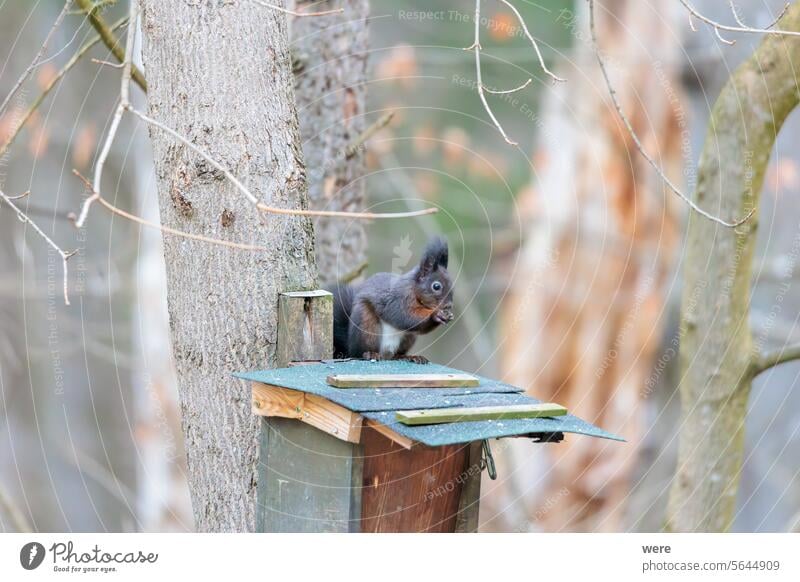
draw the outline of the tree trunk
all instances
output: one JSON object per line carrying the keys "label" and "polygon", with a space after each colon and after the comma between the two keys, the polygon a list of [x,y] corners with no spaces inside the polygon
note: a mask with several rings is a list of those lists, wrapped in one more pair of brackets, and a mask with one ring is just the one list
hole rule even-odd
{"label": "tree trunk", "polygon": [[[345,155],[346,148],[365,130],[366,85],[368,40],[367,22],[369,0],[349,0],[319,3],[311,0],[302,0],[297,3],[297,10],[322,10],[343,7],[344,13],[320,17],[295,18],[291,23],[292,51],[296,82],[297,107],[299,114],[304,157],[308,168],[308,187],[311,206],[317,209],[356,211],[364,210],[364,148],[358,148],[352,156]],[[357,268],[365,259],[366,239],[363,221],[337,218],[320,218],[315,223],[317,265],[321,281],[333,281]]]}
{"label": "tree trunk", "polygon": [[[683,337],[680,350],[682,411],[678,466],[670,494],[668,529],[675,531],[728,531],[733,521],[744,447],[744,426],[751,383],[760,346],[755,346],[749,324],[752,258],[756,240],[758,213],[739,229],[722,228],[694,214],[690,217],[686,248],[681,329]],[[798,88],[795,69],[800,60],[800,43],[795,38],[767,35],[753,56],[740,66],[724,87],[714,107],[699,168],[697,202],[728,220],[738,219],[757,205],[776,135],[788,115],[798,104]],[[800,3],[794,4],[777,27],[789,30],[800,30]]]}
{"label": "tree trunk", "polygon": [[[251,414],[248,387],[231,377],[231,372],[274,365],[278,292],[314,287],[313,229],[309,221],[300,217],[263,216],[212,167],[159,129],[151,129],[162,223],[188,232],[265,246],[270,252],[258,253],[164,237],[172,345],[178,374],[183,428],[188,459],[189,482],[197,530],[204,531],[240,531],[254,528],[256,437],[258,423]],[[229,168],[266,204],[295,208],[306,207],[307,195],[289,55],[285,14],[251,3],[192,3],[143,0],[143,60],[146,70],[150,115],[184,135]]]}
{"label": "tree trunk", "polygon": [[[577,39],[574,57],[562,72],[569,82],[550,90],[541,115],[534,187],[521,201],[527,232],[511,282],[511,293],[505,303],[503,366],[508,381],[527,388],[534,397],[562,403],[575,413],[629,439],[624,448],[594,439],[571,439],[547,450],[549,459],[534,467],[527,452],[515,461],[515,479],[509,480],[499,507],[523,498],[530,527],[550,531],[620,530],[642,433],[644,387],[662,337],[663,311],[678,240],[680,208],[635,148],[608,99],[589,38],[587,3],[579,3],[577,16],[563,11],[556,19],[573,30]],[[679,85],[680,46],[672,31],[686,18],[677,6],[638,0],[602,0],[596,14],[599,43],[611,66],[612,80],[638,134],[674,180],[679,181],[682,164],[681,140],[686,124]],[[658,50],[654,56],[643,49],[643,39]],[[529,524],[508,523],[497,526],[501,529],[525,527]]]}

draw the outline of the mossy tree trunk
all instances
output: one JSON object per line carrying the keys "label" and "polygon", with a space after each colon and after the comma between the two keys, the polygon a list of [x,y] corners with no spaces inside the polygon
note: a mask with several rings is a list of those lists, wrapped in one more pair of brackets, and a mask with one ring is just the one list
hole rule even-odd
{"label": "mossy tree trunk", "polygon": [[[747,407],[752,378],[761,366],[761,356],[755,351],[749,321],[752,258],[756,242],[758,212],[748,223],[736,229],[723,228],[695,214],[690,217],[687,235],[681,325],[681,393],[682,405],[679,458],[669,500],[667,528],[674,531],[726,531],[732,524],[743,458]],[[797,106],[799,94],[796,72],[800,62],[800,39],[767,34],[754,54],[736,70],[722,91],[714,107],[699,167],[697,201],[701,206],[728,220],[736,220],[757,205],[776,135],[790,112]],[[800,3],[794,4],[777,26],[789,30],[800,30]]]}

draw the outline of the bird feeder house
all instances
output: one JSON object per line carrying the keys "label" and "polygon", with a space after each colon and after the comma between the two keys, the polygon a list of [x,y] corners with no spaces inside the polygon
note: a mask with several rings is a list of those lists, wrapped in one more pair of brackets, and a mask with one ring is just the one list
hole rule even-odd
{"label": "bird feeder house", "polygon": [[489,439],[524,437],[538,443],[556,443],[567,433],[617,440],[622,439],[569,414],[559,405],[542,403],[522,393],[520,388],[432,363],[418,364],[401,361],[332,360],[332,296],[323,290],[280,295],[277,355],[281,368],[236,374],[251,383],[253,413],[261,418],[261,429],[257,492],[257,530],[267,532],[473,532],[477,530],[482,470],[494,471]]}

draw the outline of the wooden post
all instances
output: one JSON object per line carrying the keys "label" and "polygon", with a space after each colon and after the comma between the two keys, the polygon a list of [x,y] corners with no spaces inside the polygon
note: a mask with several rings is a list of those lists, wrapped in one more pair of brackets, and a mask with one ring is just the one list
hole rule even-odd
{"label": "wooden post", "polygon": [[333,354],[333,297],[331,293],[323,290],[282,293],[279,297],[278,310],[277,367],[284,367],[295,361],[330,359]]}
{"label": "wooden post", "polygon": [[[260,532],[282,532],[359,531],[363,464],[363,457],[360,445],[342,440],[308,424],[291,418],[262,417],[258,471],[256,530]],[[277,365],[283,367],[294,361],[328,359],[333,355],[333,296],[327,291],[285,292],[279,298]]]}

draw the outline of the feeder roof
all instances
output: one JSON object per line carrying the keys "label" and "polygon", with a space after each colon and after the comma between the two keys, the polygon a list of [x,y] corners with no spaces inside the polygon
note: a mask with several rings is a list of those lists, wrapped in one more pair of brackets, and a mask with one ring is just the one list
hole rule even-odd
{"label": "feeder roof", "polygon": [[328,385],[327,376],[334,374],[452,374],[465,372],[433,363],[422,365],[399,360],[381,361],[349,360],[345,361],[325,361],[321,363],[235,374],[238,378],[317,395],[389,427],[401,435],[430,446],[465,443],[484,439],[528,435],[548,435],[554,433],[572,433],[620,441],[624,440],[571,414],[550,418],[513,419],[458,422],[430,425],[406,425],[395,421],[395,411],[435,408],[474,407],[526,404],[541,402],[522,393],[522,389],[494,380],[478,376],[479,385],[475,387],[443,388],[338,388]]}

